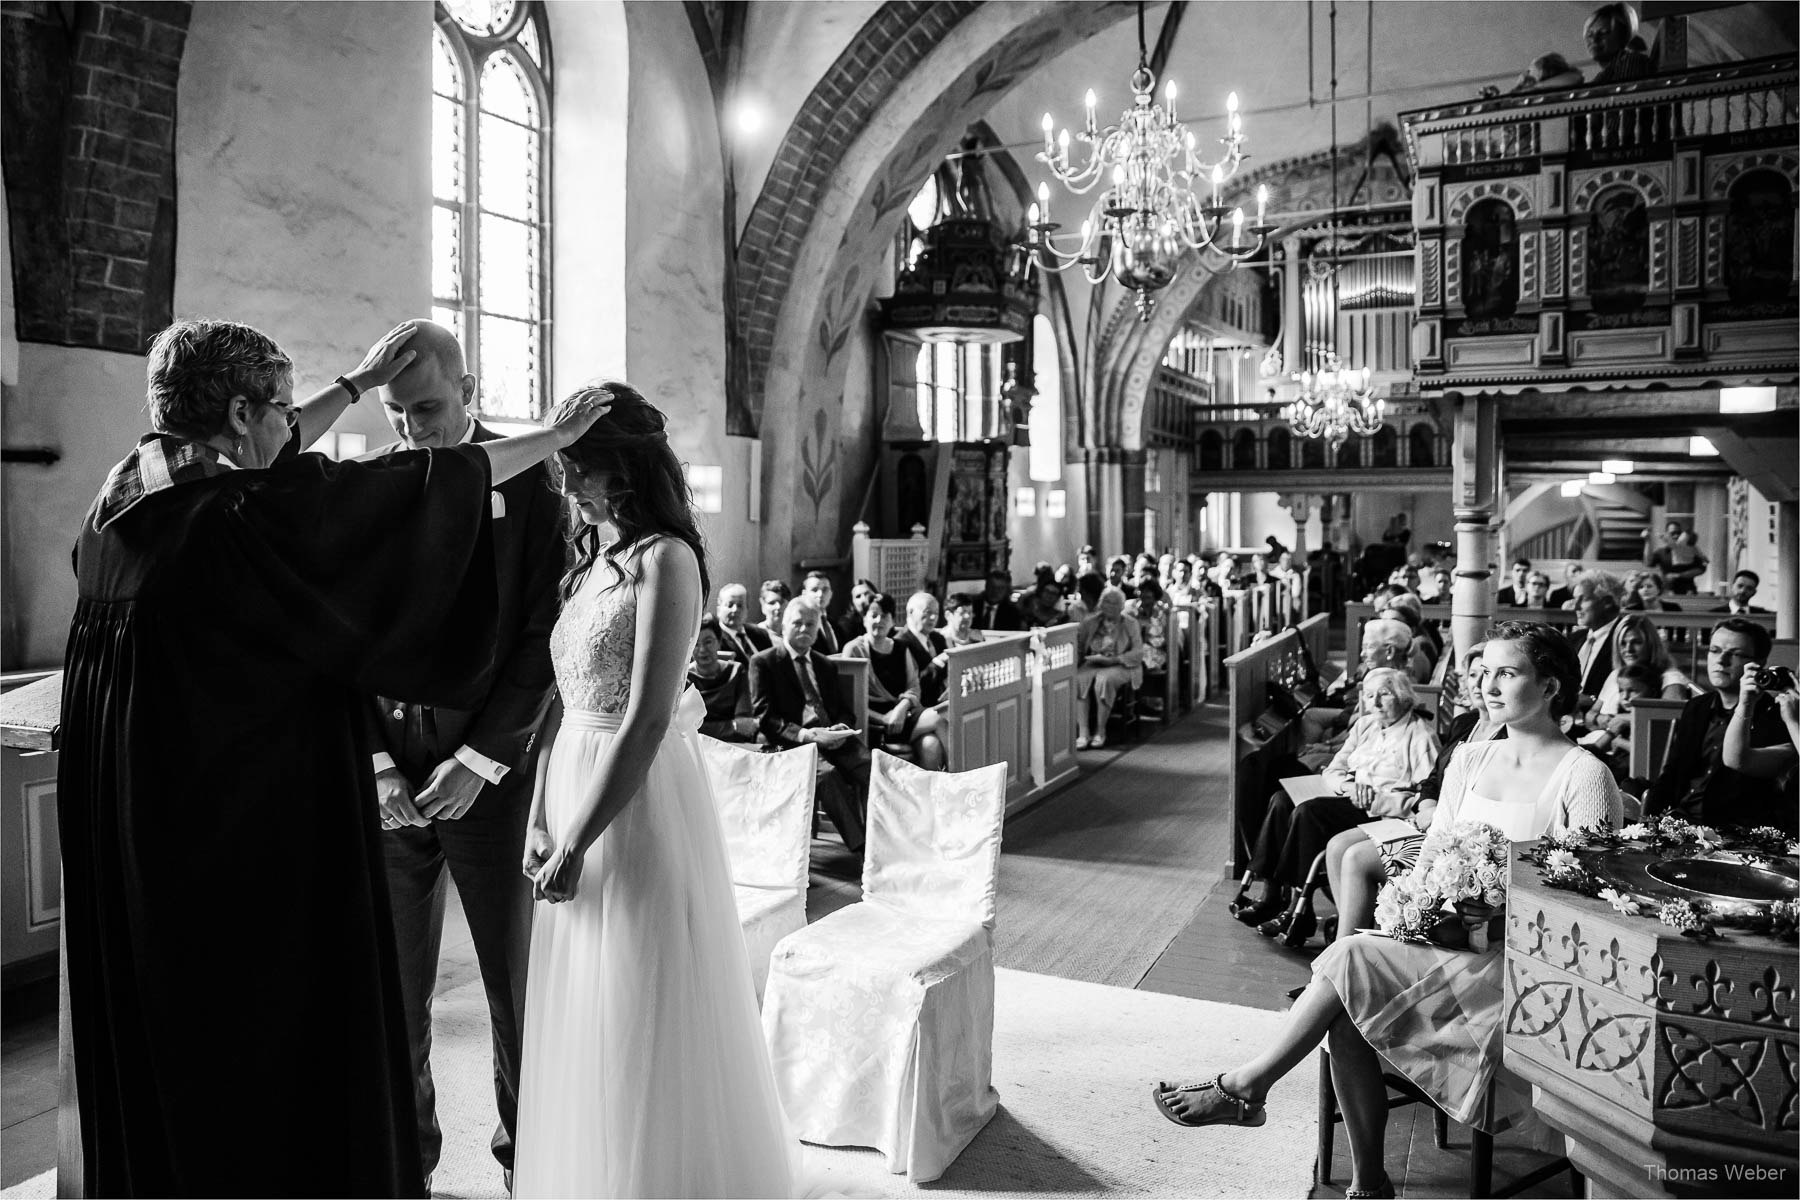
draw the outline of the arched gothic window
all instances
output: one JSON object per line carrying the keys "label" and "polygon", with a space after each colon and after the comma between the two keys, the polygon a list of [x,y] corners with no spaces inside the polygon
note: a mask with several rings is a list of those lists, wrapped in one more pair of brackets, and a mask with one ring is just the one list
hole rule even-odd
{"label": "arched gothic window", "polygon": [[1237,430],[1232,439],[1232,470],[1256,470],[1256,436],[1254,431],[1246,428]]}
{"label": "arched gothic window", "polygon": [[1371,438],[1372,466],[1380,468],[1398,467],[1398,434],[1392,425],[1384,425],[1375,431]]}
{"label": "arched gothic window", "polygon": [[1278,427],[1270,430],[1266,436],[1266,446],[1267,468],[1271,470],[1285,470],[1291,468],[1291,436],[1287,430]]}
{"label": "arched gothic window", "polygon": [[1427,468],[1435,466],[1435,431],[1430,425],[1423,423],[1415,423],[1408,432],[1409,454],[1409,466],[1416,468]]}
{"label": "arched gothic window", "polygon": [[549,305],[549,46],[541,3],[516,0],[439,0],[434,34],[432,164],[433,194],[432,270],[433,318],[456,331],[478,385],[476,408],[483,415],[504,420],[536,420],[547,408]]}

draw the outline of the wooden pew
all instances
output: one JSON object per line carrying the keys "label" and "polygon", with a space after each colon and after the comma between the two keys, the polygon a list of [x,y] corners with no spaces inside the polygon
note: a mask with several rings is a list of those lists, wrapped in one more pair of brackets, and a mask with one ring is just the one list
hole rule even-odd
{"label": "wooden pew", "polygon": [[[950,649],[946,681],[948,768],[957,772],[1004,761],[1008,766],[1007,803],[1009,814],[1041,797],[1075,774],[1074,736],[1075,710],[1076,624],[1022,633],[989,634],[981,644]],[[1034,756],[1042,757],[1042,779],[1034,777]]]}
{"label": "wooden pew", "polygon": [[1630,729],[1631,747],[1628,772],[1631,777],[1649,779],[1660,769],[1665,756],[1669,736],[1675,721],[1688,702],[1681,700],[1639,699],[1632,704]]}
{"label": "wooden pew", "polygon": [[1161,702],[1160,722],[1165,725],[1173,723],[1184,704],[1181,683],[1183,653],[1181,643],[1183,639],[1180,622],[1174,604],[1166,605],[1163,617],[1164,651],[1167,659],[1164,667],[1154,671],[1146,669],[1140,696],[1156,696]]}
{"label": "wooden pew", "polygon": [[1245,870],[1263,818],[1271,767],[1280,756],[1298,749],[1299,723],[1268,710],[1268,686],[1271,682],[1294,688],[1308,681],[1305,656],[1310,652],[1315,663],[1323,662],[1328,621],[1322,613],[1224,660],[1229,720],[1233,739],[1228,771],[1228,786],[1234,826],[1232,873],[1240,876]]}
{"label": "wooden pew", "polygon": [[869,719],[868,681],[870,664],[868,659],[840,656],[828,656],[833,666],[841,701],[855,713],[853,728],[867,733]]}

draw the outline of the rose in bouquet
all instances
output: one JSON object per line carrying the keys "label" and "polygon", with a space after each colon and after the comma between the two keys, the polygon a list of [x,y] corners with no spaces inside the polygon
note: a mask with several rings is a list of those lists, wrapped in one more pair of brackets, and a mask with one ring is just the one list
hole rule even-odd
{"label": "rose in bouquet", "polygon": [[1423,858],[1412,872],[1384,888],[1376,903],[1377,926],[1398,939],[1431,941],[1456,948],[1482,949],[1494,935],[1506,898],[1510,844],[1501,831],[1480,821],[1457,821],[1436,844],[1436,853]]}

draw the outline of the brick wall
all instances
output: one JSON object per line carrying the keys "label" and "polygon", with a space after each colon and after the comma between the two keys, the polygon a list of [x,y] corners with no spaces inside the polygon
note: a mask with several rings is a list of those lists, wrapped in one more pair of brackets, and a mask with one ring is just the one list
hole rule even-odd
{"label": "brick wall", "polygon": [[0,7],[0,36],[5,78],[0,84],[7,135],[0,151],[6,173],[18,338],[26,340],[141,354],[149,337],[171,320],[175,237],[174,145],[177,83],[191,5],[187,2],[58,4],[9,2]]}
{"label": "brick wall", "polygon": [[843,156],[885,98],[977,4],[966,0],[890,0],[871,17],[813,89],[786,134],[738,243],[737,321],[746,345],[750,410],[760,419],[763,387],[781,305],[792,284],[797,254],[820,201]]}

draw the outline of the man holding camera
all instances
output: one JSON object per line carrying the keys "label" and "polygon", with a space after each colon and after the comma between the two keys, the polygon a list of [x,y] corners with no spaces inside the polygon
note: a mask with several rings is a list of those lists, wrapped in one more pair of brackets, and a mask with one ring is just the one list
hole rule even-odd
{"label": "man holding camera", "polygon": [[1794,676],[1783,668],[1764,668],[1773,639],[1764,625],[1733,616],[1713,627],[1707,650],[1707,671],[1714,691],[1690,699],[1672,727],[1663,766],[1645,796],[1644,815],[1648,818],[1667,812],[1704,825],[1773,826],[1793,834],[1799,821],[1793,804],[1786,798],[1784,783],[1793,773],[1797,754],[1775,702],[1763,700],[1762,692],[1779,693],[1794,688]]}

